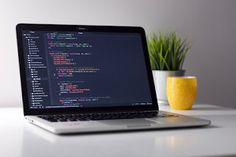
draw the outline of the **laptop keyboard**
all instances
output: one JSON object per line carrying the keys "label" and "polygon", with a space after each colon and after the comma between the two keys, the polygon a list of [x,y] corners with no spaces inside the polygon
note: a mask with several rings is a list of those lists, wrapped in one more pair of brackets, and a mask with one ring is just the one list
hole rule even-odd
{"label": "laptop keyboard", "polygon": [[80,121],[97,120],[101,120],[120,119],[127,119],[140,118],[144,118],[161,117],[168,117],[175,116],[177,115],[170,114],[166,114],[162,113],[160,114],[156,111],[144,111],[140,112],[124,112],[106,113],[95,113],[77,114],[63,114],[57,115],[59,114],[51,115],[42,115],[38,116],[38,117],[51,122],[67,122]]}

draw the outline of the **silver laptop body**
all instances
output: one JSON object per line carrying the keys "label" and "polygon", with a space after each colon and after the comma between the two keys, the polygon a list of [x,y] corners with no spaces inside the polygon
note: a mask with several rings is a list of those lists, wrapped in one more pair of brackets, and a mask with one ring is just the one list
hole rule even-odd
{"label": "silver laptop body", "polygon": [[140,27],[114,26],[100,26],[68,25],[22,24],[16,26],[21,79],[24,114],[25,118],[31,123],[51,132],[57,134],[81,133],[142,130],[205,126],[209,125],[211,121],[176,114],[159,111],[157,101],[149,60],[147,47],[144,29]]}

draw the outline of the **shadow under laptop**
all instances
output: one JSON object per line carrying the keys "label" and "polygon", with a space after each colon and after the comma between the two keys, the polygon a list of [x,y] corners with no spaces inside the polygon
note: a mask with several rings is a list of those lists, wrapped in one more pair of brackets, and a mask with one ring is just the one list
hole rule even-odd
{"label": "shadow under laptop", "polygon": [[[66,135],[56,135],[32,125],[29,124],[24,127],[23,131],[22,148],[22,157],[28,157],[51,156],[55,156],[59,157],[64,156],[68,156],[72,157],[81,155],[84,157],[89,156],[93,156],[97,153],[97,156],[109,157],[114,155],[114,153],[119,154],[119,156],[127,156],[128,153],[130,157],[131,156],[142,157],[147,155],[148,152],[154,155],[163,151],[170,152],[180,151],[184,148],[190,145],[198,143],[199,138],[205,138],[209,137],[201,133],[206,129],[210,130],[215,127],[213,126],[205,128],[194,128],[195,130],[193,133],[193,128],[184,129],[167,129],[155,131],[142,131],[128,132],[98,133],[94,134]],[[192,135],[195,131],[196,136]]]}

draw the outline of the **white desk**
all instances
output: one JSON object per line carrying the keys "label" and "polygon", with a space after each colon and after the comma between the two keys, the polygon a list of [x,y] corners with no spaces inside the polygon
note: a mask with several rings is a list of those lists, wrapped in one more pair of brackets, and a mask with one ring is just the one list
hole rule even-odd
{"label": "white desk", "polygon": [[[0,108],[0,157],[36,157],[40,156],[47,157],[60,157],[64,156],[71,157],[124,157],[150,157],[189,156],[212,156],[217,155],[221,156],[232,155],[236,155],[236,110],[209,105],[195,105],[192,111],[174,111],[174,112],[208,119],[212,121],[212,126],[208,128],[182,129],[151,131],[120,133],[98,134],[61,136],[55,135],[41,129],[26,122],[23,117],[22,108]],[[161,109],[169,111],[169,107],[161,107]]]}

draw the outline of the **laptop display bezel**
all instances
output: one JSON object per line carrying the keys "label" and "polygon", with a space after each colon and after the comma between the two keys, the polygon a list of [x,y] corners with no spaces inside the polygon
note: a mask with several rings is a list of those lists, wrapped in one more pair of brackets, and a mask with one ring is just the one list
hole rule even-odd
{"label": "laptop display bezel", "polygon": [[[147,45],[145,32],[142,27],[128,26],[106,26],[84,25],[63,25],[41,24],[18,24],[16,27],[17,37],[18,53],[20,68],[21,86],[23,102],[24,111],[24,115],[31,115],[66,114],[75,113],[98,112],[108,112],[129,111],[133,111],[154,110],[158,110],[158,105],[156,95],[153,78],[149,58]],[[152,105],[136,106],[129,106],[131,105],[123,106],[101,107],[78,108],[78,107],[65,108],[37,109],[29,109],[29,103],[27,91],[26,72],[25,59],[23,47],[22,34],[22,30],[39,31],[83,31],[106,32],[128,32],[132,33],[133,32],[141,34],[142,45],[144,54],[145,63],[149,85],[150,92],[152,100]]]}

